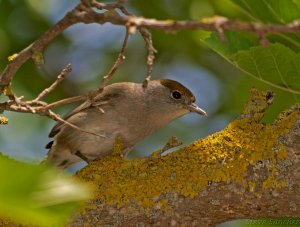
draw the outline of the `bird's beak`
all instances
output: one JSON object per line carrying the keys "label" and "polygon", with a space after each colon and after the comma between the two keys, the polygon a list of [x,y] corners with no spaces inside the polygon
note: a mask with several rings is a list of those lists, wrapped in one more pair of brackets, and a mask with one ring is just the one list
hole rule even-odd
{"label": "bird's beak", "polygon": [[188,106],[188,110],[189,108],[190,112],[194,112],[199,114],[202,115],[207,116],[207,114],[204,110],[199,107],[194,103],[193,103],[189,105]]}

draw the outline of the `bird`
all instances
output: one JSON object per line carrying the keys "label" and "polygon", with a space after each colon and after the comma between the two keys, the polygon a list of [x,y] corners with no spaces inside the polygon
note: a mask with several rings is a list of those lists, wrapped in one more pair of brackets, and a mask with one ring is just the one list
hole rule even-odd
{"label": "bird", "polygon": [[45,146],[49,151],[44,161],[59,168],[64,169],[78,162],[85,161],[88,163],[94,160],[100,159],[112,153],[116,138],[120,138],[124,149],[130,151],[135,144],[165,125],[179,117],[191,112],[207,116],[206,112],[197,105],[195,97],[191,91],[183,85],[175,80],[165,79],[159,79],[157,80],[150,80],[146,87],[142,83],[124,82],[120,82],[111,84],[104,87],[103,90],[95,95],[92,101],[87,100],[76,107],[64,117],[64,120],[77,127],[83,130],[78,130],[63,122],[59,122],[52,128],[49,137],[54,139]]}

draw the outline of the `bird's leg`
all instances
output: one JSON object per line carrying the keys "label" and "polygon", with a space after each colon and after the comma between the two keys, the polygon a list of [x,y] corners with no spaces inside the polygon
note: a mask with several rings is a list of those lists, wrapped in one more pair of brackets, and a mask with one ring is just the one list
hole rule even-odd
{"label": "bird's leg", "polygon": [[75,153],[75,155],[82,159],[84,161],[88,164],[90,163],[88,162],[90,162],[88,158],[82,154],[78,149]]}

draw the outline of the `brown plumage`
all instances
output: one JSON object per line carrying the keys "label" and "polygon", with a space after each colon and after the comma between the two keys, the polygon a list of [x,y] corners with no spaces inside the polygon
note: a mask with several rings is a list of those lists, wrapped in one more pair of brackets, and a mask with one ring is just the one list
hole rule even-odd
{"label": "brown plumage", "polygon": [[95,159],[99,159],[111,153],[116,136],[121,138],[124,148],[128,151],[138,142],[155,131],[173,120],[190,112],[195,112],[202,115],[207,114],[196,105],[194,96],[191,91],[178,82],[171,80],[164,79],[150,81],[145,89],[141,84],[125,82],[121,83],[116,83],[105,87],[102,92],[95,97],[92,103],[89,100],[81,104],[70,112],[65,118],[70,123],[77,126],[82,129],[102,136],[97,136],[80,131],[58,122],[51,131],[49,136],[55,139],[46,146],[50,149],[47,156],[46,161],[51,163],[61,168],[65,168],[75,163],[83,160],[88,162]]}

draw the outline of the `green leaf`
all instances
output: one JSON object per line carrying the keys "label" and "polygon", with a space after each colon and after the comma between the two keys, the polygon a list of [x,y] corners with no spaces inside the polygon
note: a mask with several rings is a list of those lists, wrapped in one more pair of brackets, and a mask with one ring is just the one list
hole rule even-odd
{"label": "green leaf", "polygon": [[298,8],[299,11],[300,8],[300,0],[292,0],[294,3]]}
{"label": "green leaf", "polygon": [[295,94],[300,94],[300,68],[299,64],[300,60],[300,56],[287,47],[284,46],[278,43],[274,44],[270,44],[268,48],[260,46],[252,47],[248,50],[239,51],[234,55],[232,57],[232,61],[241,69],[249,74],[266,83],[270,85]]}
{"label": "green leaf", "polygon": [[64,225],[72,213],[74,213],[81,203],[85,200],[89,198],[90,191],[88,187],[76,181],[73,178],[48,167],[40,165],[32,165],[15,161],[7,158],[0,154],[0,177],[1,181],[0,188],[0,216],[7,217],[15,221],[32,225],[47,226],[60,226]]}
{"label": "green leaf", "polygon": [[271,44],[267,47],[259,46],[257,38],[250,34],[237,31],[225,31],[226,41],[221,41],[217,33],[211,33],[210,38],[207,35],[202,38],[203,42],[222,56],[231,63],[243,71],[261,81],[276,88],[296,94],[300,94],[300,68],[299,63],[300,59],[299,54],[287,47],[279,43]]}
{"label": "green leaf", "polygon": [[231,0],[233,2],[253,17],[263,22],[280,23],[287,23],[300,18],[300,12],[298,7],[299,3],[298,1],[282,0],[250,0],[252,1],[246,0]]}
{"label": "green leaf", "polygon": [[[300,94],[300,71],[299,62],[300,58],[298,53],[294,51],[300,47],[300,36],[297,34],[278,34],[272,36],[272,42],[268,48],[260,46],[258,39],[255,35],[244,32],[234,31],[225,31],[226,41],[221,41],[217,34],[212,32],[210,36],[202,36],[200,37],[204,43],[221,55],[227,60],[243,71],[268,85],[296,94]],[[300,0],[289,1],[283,0],[231,0],[237,5],[245,11],[255,19],[267,23],[287,23],[300,18]],[[285,44],[277,43],[281,40]],[[290,49],[288,45],[296,48]]]}
{"label": "green leaf", "polygon": [[[300,9],[299,11],[300,1],[298,0],[251,0],[252,1],[246,0],[230,0],[242,9],[254,19],[265,23],[284,24],[289,23],[300,18]],[[286,34],[278,34],[274,37],[281,37],[295,46],[295,47],[300,48],[300,34],[290,34],[284,33]]]}
{"label": "green leaf", "polygon": [[219,35],[213,31],[209,37],[206,33],[206,35],[204,36],[200,35],[201,40],[208,46],[215,51],[221,55],[226,58],[229,58],[238,51],[241,50],[246,50],[253,46],[255,46],[259,44],[258,40],[255,37],[255,36],[249,33],[245,33],[238,31],[225,31],[226,40],[225,41],[221,41]]}

